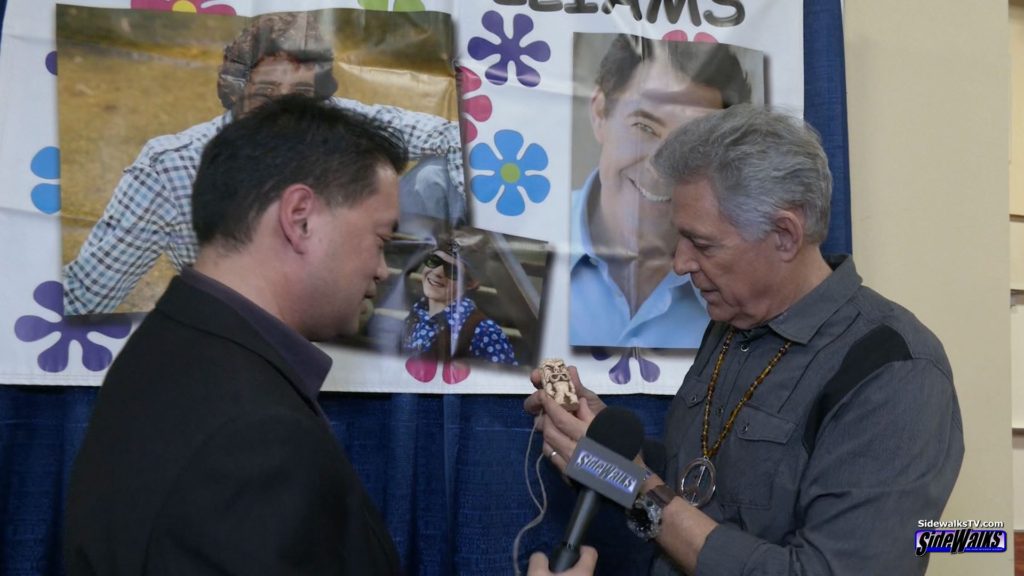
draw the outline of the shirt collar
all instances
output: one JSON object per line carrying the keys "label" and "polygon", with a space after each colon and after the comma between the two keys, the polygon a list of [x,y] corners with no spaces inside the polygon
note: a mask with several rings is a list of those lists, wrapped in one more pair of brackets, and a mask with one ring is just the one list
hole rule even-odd
{"label": "shirt collar", "polygon": [[[468,317],[476,307],[475,302],[471,299],[465,296],[450,303],[440,312],[434,316],[439,316],[443,315],[447,320],[449,324],[453,325],[458,321]],[[417,315],[421,321],[431,319],[428,306],[429,304],[426,297],[421,297],[413,306],[413,310]]]}
{"label": "shirt collar", "polygon": [[569,264],[570,270],[585,256],[594,259],[598,259],[593,247],[587,214],[587,209],[592,193],[599,193],[601,187],[596,169],[587,178],[582,188],[576,192],[572,201],[570,221],[571,235],[571,251]]}
{"label": "shirt collar", "polygon": [[861,286],[862,280],[855,268],[852,257],[847,255],[826,256],[826,261],[833,270],[828,277],[784,312],[769,322],[769,327],[784,338],[800,344],[806,344],[823,324],[844,304],[848,301]]}
{"label": "shirt collar", "polygon": [[304,398],[316,405],[316,398],[332,365],[332,361],[330,357],[289,326],[236,291],[189,266],[182,269],[180,278],[190,285],[219,299],[249,321],[257,331],[286,362],[300,379],[295,385]]}

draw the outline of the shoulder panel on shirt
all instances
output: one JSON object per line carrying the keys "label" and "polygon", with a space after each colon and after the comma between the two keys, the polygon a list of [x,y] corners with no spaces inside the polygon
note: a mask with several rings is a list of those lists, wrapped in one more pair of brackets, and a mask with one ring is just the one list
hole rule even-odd
{"label": "shoulder panel on shirt", "polygon": [[912,358],[931,361],[948,379],[953,380],[952,371],[943,346],[935,334],[917,318],[915,314],[903,306],[886,298],[867,286],[862,286],[852,301],[864,316],[864,320],[870,326],[885,324],[892,328],[903,338]]}
{"label": "shoulder panel on shirt", "polygon": [[815,401],[809,413],[804,433],[803,443],[808,454],[813,451],[819,429],[826,415],[841,402],[843,398],[868,376],[887,364],[911,359],[912,355],[903,336],[890,326],[882,325],[871,330],[857,341],[846,354],[838,371],[825,385]]}

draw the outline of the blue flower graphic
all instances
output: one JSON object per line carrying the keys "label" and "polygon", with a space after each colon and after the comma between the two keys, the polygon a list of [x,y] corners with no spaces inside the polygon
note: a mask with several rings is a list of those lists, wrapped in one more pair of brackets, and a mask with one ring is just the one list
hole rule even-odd
{"label": "blue flower graphic", "polygon": [[[59,148],[51,146],[40,149],[31,160],[30,168],[33,174],[41,179],[56,180],[60,178]],[[40,183],[31,190],[31,198],[35,207],[46,214],[53,214],[59,211],[61,204],[59,184],[51,183]]]}
{"label": "blue flower graphic", "polygon": [[63,317],[63,292],[61,284],[55,281],[48,281],[38,285],[33,294],[33,299],[41,306],[59,315],[61,320],[53,322],[37,316],[29,315],[19,317],[14,326],[15,335],[23,342],[34,342],[42,339],[55,332],[60,334],[58,341],[39,354],[37,364],[44,371],[54,373],[65,370],[69,362],[69,349],[72,342],[77,342],[82,350],[82,362],[84,367],[91,371],[100,371],[109,366],[113,358],[112,352],[105,347],[87,339],[90,333],[96,332],[115,339],[125,338],[131,330],[131,322],[126,319],[105,318],[103,324],[89,322],[82,318],[71,321]]}
{"label": "blue flower graphic", "polygon": [[471,180],[471,186],[474,196],[482,202],[489,203],[500,193],[497,204],[498,213],[510,216],[517,216],[525,212],[525,203],[522,196],[524,192],[533,203],[541,203],[550,193],[550,181],[540,174],[527,174],[528,170],[534,172],[544,170],[548,165],[548,156],[544,149],[533,142],[520,155],[524,142],[523,136],[515,130],[502,130],[495,133],[494,140],[497,155],[487,143],[480,143],[472,148],[469,157],[470,165],[474,170],[491,172],[474,176]]}
{"label": "blue flower graphic", "polygon": [[485,76],[492,84],[501,85],[507,83],[509,63],[514,64],[516,68],[516,77],[523,86],[536,87],[541,81],[539,72],[524,61],[524,56],[538,62],[545,62],[550,59],[551,53],[549,45],[543,41],[535,41],[523,46],[522,41],[534,28],[533,20],[525,14],[516,14],[513,19],[513,32],[511,37],[505,35],[504,18],[497,11],[488,11],[483,16],[481,22],[484,28],[498,37],[498,44],[479,36],[471,37],[466,50],[478,62],[498,54],[499,59],[486,70]]}

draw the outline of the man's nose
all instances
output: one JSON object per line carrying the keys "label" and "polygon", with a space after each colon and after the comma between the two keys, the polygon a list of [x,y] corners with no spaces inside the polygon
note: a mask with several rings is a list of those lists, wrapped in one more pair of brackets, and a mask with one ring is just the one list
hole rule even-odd
{"label": "man's nose", "polygon": [[375,276],[375,280],[378,282],[385,280],[389,274],[387,263],[382,252],[379,259],[378,266]]}
{"label": "man's nose", "polygon": [[692,243],[681,236],[676,245],[675,252],[673,256],[673,269],[676,274],[682,275],[698,271],[699,267],[694,256],[694,249]]}

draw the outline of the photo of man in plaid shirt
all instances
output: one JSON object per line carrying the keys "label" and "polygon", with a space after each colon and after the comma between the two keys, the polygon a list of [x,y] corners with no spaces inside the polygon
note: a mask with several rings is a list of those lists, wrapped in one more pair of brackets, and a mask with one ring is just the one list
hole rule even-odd
{"label": "photo of man in plaid shirt", "polygon": [[328,100],[337,107],[358,113],[395,131],[404,139],[412,159],[420,163],[403,177],[400,192],[403,204],[416,212],[462,225],[467,219],[461,144],[458,124],[441,117],[392,106],[373,105],[333,96],[338,86],[333,73],[334,55],[331,40],[323,34],[316,13],[294,12],[257,16],[225,49],[217,83],[218,96],[226,111],[219,116],[175,134],[159,136],[148,141],[124,173],[104,211],[73,260],[67,263],[63,271],[65,315],[112,313],[164,253],[177,271],[194,263],[198,244],[193,230],[191,204],[192,184],[204,146],[226,125],[275,97],[290,93],[301,93]]}

